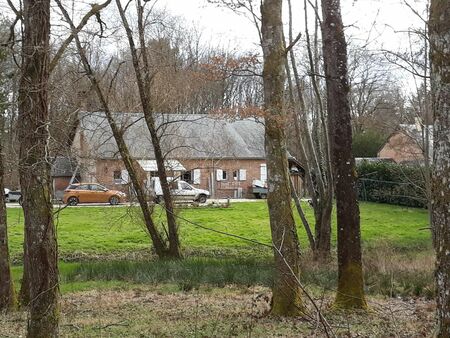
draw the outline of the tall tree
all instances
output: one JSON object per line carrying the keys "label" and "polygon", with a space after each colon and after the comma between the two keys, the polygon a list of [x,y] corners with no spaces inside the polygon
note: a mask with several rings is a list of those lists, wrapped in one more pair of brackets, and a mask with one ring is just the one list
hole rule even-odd
{"label": "tall tree", "polygon": [[267,201],[269,209],[271,230],[274,249],[276,272],[275,280],[273,288],[272,313],[277,315],[290,316],[295,316],[302,313],[303,307],[300,288],[297,282],[300,273],[298,240],[295,223],[291,206],[291,200],[290,179],[288,169],[286,137],[285,133],[286,115],[284,107],[284,97],[286,50],[284,46],[282,16],[282,0],[264,0],[261,6],[261,27],[264,64],[263,74],[265,121],[265,144],[269,191]]}
{"label": "tall tree", "polygon": [[[3,120],[3,116],[0,115],[0,311],[10,309],[15,306],[15,295],[10,267],[7,225],[7,218],[4,189],[4,165],[3,160],[4,156],[3,152],[2,143],[4,125]],[[2,105],[0,102],[0,110]]]}
{"label": "tall tree", "polygon": [[[156,254],[160,257],[171,256],[165,242],[153,220],[150,206],[148,204],[143,185],[138,176],[138,164],[132,158],[124,138],[124,132],[116,122],[110,108],[108,101],[107,96],[102,89],[101,84],[97,76],[93,70],[86,55],[86,51],[81,42],[76,28],[67,11],[60,0],[55,0],[62,13],[66,21],[69,23],[81,61],[86,74],[90,81],[104,111],[106,118],[118,147],[123,162],[128,172],[129,176],[131,182],[141,209],[146,228],[151,238]],[[98,15],[100,15],[99,8]]]}
{"label": "tall tree", "polygon": [[[0,76],[0,311],[4,310],[8,310],[14,307],[15,303],[15,296],[13,284],[10,267],[10,263],[8,241],[7,219],[4,189],[5,166],[4,161],[4,150],[3,143],[6,138],[4,134],[5,128],[5,119],[4,115],[7,108],[7,94],[8,90],[4,88],[5,80],[4,76]],[[4,71],[4,65],[7,60],[7,54],[4,48],[0,48],[0,70]],[[3,24],[0,20],[0,37],[4,40]]]}
{"label": "tall tree", "polygon": [[[290,68],[288,62],[286,66],[288,78],[289,97],[292,105],[297,111],[293,118],[293,123],[298,142],[298,149],[300,157],[304,162],[306,185],[309,191],[314,209],[315,223],[315,238],[310,235],[306,219],[302,215],[301,206],[294,195],[296,205],[307,231],[310,243],[315,259],[325,260],[331,257],[331,218],[333,201],[332,188],[332,177],[329,150],[329,146],[325,114],[316,74],[318,74],[316,58],[313,54],[308,27],[307,5],[305,0],[305,31],[308,60],[310,83],[313,89],[314,97],[311,109],[307,109],[304,97],[304,84],[301,79],[293,49],[289,50]],[[292,31],[292,14],[291,1],[288,0],[289,18],[289,44],[293,43],[294,39]],[[313,127],[309,129],[308,110],[318,111],[311,116]],[[293,78],[289,72],[292,68]],[[294,100],[294,91],[297,95]]]}
{"label": "tall tree", "polygon": [[58,337],[59,301],[59,288],[57,258],[57,247],[51,199],[51,186],[48,146],[49,141],[48,124],[48,99],[50,15],[50,0],[24,0],[23,17],[22,59],[18,106],[19,112],[18,132],[20,141],[19,168],[20,182],[23,198],[23,205],[25,228],[25,247],[24,268],[28,270],[28,286],[31,300],[29,306],[28,337]]}
{"label": "tall tree", "polygon": [[450,257],[449,253],[450,249],[450,141],[450,2],[446,0],[432,0],[430,7],[429,27],[431,72],[432,106],[434,118],[434,142],[432,181],[432,225],[434,233],[436,254],[437,316],[438,324],[436,337],[450,337]]}
{"label": "tall tree", "polygon": [[140,98],[142,108],[146,124],[150,133],[156,162],[163,195],[164,205],[168,226],[169,252],[169,256],[176,258],[181,257],[178,229],[174,211],[172,198],[166,172],[165,157],[161,146],[160,137],[154,111],[154,102],[152,102],[150,93],[152,85],[152,78],[156,75],[151,72],[147,47],[147,42],[145,36],[145,24],[144,7],[140,0],[136,0],[137,11],[138,31],[139,45],[140,51],[139,53],[133,37],[133,33],[129,24],[125,11],[120,2],[120,0],[116,0],[121,19],[127,35]]}
{"label": "tall tree", "polygon": [[335,306],[343,308],[367,308],[365,297],[362,262],[359,207],[357,202],[355,162],[352,153],[352,140],[351,115],[349,101],[349,90],[347,66],[347,49],[340,7],[340,0],[321,0],[323,20],[322,27],[324,67],[326,79],[328,119],[331,149],[331,159],[333,168],[337,215],[338,277],[338,285]]}

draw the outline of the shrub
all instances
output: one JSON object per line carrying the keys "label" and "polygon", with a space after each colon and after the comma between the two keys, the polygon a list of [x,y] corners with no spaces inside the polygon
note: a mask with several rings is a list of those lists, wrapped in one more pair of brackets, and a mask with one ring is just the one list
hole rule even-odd
{"label": "shrub", "polygon": [[373,162],[363,161],[357,166],[358,180],[358,194],[360,200],[414,207],[427,207],[426,189],[423,172],[423,168],[419,166],[413,166],[382,162]]}

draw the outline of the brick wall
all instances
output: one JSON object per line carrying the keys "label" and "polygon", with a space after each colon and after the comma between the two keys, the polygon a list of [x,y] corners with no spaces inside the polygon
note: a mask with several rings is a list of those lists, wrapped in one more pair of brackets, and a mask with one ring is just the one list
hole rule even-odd
{"label": "brick wall", "polygon": [[[186,160],[180,161],[187,170],[200,169],[200,184],[193,184],[195,187],[208,190],[216,198],[233,198],[237,197],[240,190],[242,198],[253,198],[252,189],[252,181],[255,179],[260,179],[260,166],[265,163],[265,159],[223,159],[219,160]],[[240,169],[244,169],[246,173],[245,180],[233,177],[234,172],[238,173]],[[219,169],[226,172],[226,179],[217,182],[217,170]]]}
{"label": "brick wall", "polygon": [[[252,181],[261,179],[261,175],[260,171],[261,165],[266,163],[264,159],[230,159],[210,160],[180,160],[180,162],[186,169],[192,173],[190,183],[197,188],[208,190],[214,198],[237,198],[239,195],[243,198],[254,198],[252,191]],[[97,182],[111,189],[127,191],[127,185],[117,184],[114,179],[114,171],[121,171],[125,169],[122,160],[97,160],[95,166],[95,174],[90,173],[81,179],[86,182]],[[195,169],[200,170],[200,177],[199,184],[194,184],[192,171]],[[217,181],[217,169],[219,169],[226,172],[226,179]],[[240,169],[245,169],[245,180],[234,177],[233,172],[238,173]],[[301,187],[301,180],[295,179],[296,185]],[[173,176],[172,172],[167,175]]]}

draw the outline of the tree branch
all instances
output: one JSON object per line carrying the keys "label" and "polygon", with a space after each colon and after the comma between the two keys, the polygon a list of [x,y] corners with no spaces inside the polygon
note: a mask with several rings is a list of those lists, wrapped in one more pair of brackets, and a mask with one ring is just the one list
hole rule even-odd
{"label": "tree branch", "polygon": [[53,58],[50,63],[49,68],[50,74],[58,63],[67,47],[68,47],[74,38],[74,35],[79,33],[87,23],[91,17],[98,14],[100,10],[106,7],[110,4],[112,0],[108,0],[103,3],[99,5],[100,4],[93,4],[91,10],[87,13],[86,13],[77,27],[71,33],[65,40],[58,50]]}

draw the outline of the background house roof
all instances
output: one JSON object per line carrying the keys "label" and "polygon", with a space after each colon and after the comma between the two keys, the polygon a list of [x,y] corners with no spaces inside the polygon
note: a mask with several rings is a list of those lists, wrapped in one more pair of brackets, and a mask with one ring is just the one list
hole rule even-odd
{"label": "background house roof", "polygon": [[[240,120],[231,121],[206,115],[194,114],[156,114],[155,116],[162,147],[167,159],[201,159],[210,158],[261,159],[265,158],[264,145],[264,125],[251,118]],[[80,123],[79,128],[91,152],[90,157],[103,158],[120,158],[117,146],[104,113],[100,112],[88,113],[80,113]],[[150,135],[142,113],[114,113],[115,122],[124,130],[124,138],[132,157],[139,159],[154,159],[154,154]]]}
{"label": "background house roof", "polygon": [[51,176],[54,177],[71,177],[73,174],[77,166],[76,161],[73,159],[68,158],[68,157],[61,156],[53,159],[51,167]]}

